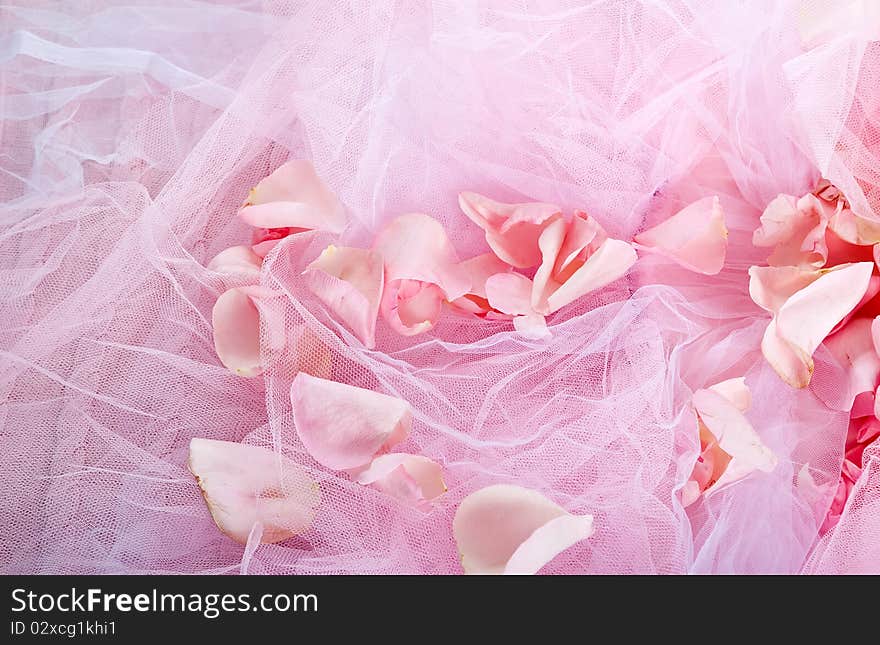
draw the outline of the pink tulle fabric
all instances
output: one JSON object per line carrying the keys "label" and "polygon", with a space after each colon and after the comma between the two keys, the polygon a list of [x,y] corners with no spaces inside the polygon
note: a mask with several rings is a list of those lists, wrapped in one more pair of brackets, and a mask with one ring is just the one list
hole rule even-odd
{"label": "pink tulle fabric", "polygon": [[[798,391],[781,381],[759,349],[770,316],[749,298],[749,266],[766,264],[768,250],[751,244],[761,213],[778,194],[805,195],[824,176],[865,216],[880,217],[880,24],[864,18],[873,2],[808,0],[563,2],[538,0],[315,2],[65,2],[26,0],[0,7],[0,478],[3,482],[0,569],[5,573],[462,573],[451,524],[462,498],[488,485],[509,484],[535,490],[574,516],[592,516],[592,534],[549,562],[542,573],[880,573],[880,448],[869,444],[833,527],[825,522],[839,489],[850,422],[842,369],[825,346],[818,347],[811,385]],[[628,241],[700,199],[718,195],[728,231],[726,261],[717,276],[689,271],[661,253],[645,253],[624,277],[547,315],[549,338],[525,338],[507,321],[445,308],[432,330],[400,336],[380,315],[370,349],[310,290],[307,268],[327,246],[369,248],[382,227],[403,213],[426,213],[440,221],[462,261],[489,252],[484,233],[458,206],[462,190],[506,203],[545,202],[595,217],[611,237]],[[425,512],[314,461],[298,437],[291,407],[290,386],[299,371],[406,400],[412,409],[412,432],[395,450],[440,463],[447,491]],[[218,531],[186,462],[191,438],[243,442],[282,453],[321,488],[310,528],[276,544],[238,543]],[[236,216],[253,186],[291,158],[308,159],[345,208],[349,223],[340,236],[327,231],[300,232],[272,243],[258,271],[218,271],[208,263],[225,248],[268,240]],[[771,472],[756,471],[684,508],[680,497],[702,448],[691,399],[698,390],[743,375],[752,395],[746,418],[777,461]],[[243,379],[222,366],[213,347],[212,309],[220,293],[258,283],[260,316],[285,332],[281,343],[262,325],[260,376]]]}

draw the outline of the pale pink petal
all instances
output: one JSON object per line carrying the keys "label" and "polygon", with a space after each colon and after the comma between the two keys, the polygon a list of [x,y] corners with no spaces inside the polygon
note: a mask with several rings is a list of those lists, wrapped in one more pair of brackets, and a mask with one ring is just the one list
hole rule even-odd
{"label": "pale pink petal", "polygon": [[294,378],[291,388],[291,399],[296,430],[303,444],[314,459],[326,467],[336,470],[344,470],[360,468],[370,463],[377,454],[384,452],[407,437],[410,430],[412,417],[409,404],[401,399],[360,388],[319,378],[301,372]]}
{"label": "pale pink petal", "polygon": [[820,277],[831,270],[827,269],[814,270],[790,266],[771,267],[753,266],[749,268],[749,290],[752,300],[762,308],[776,315],[782,306],[793,294],[816,281]]}
{"label": "pale pink petal", "polygon": [[462,499],[453,521],[453,531],[465,574],[500,574],[505,572],[513,558],[513,572],[536,571],[570,546],[592,534],[592,518],[586,515],[577,522],[563,522],[536,533],[555,519],[572,516],[539,492],[515,485],[493,485],[479,490]]}
{"label": "pale pink petal", "polygon": [[460,267],[468,278],[471,286],[468,293],[461,297],[454,300],[449,303],[454,309],[467,313],[485,317],[492,309],[487,300],[485,284],[488,278],[496,274],[508,272],[512,270],[510,266],[502,261],[493,253],[487,253],[459,263]]}
{"label": "pale pink petal", "polygon": [[224,366],[240,376],[252,377],[262,373],[260,347],[260,314],[254,302],[257,293],[250,287],[241,287],[228,290],[219,297],[212,310],[213,335],[216,352]]}
{"label": "pale pink petal", "polygon": [[708,275],[714,275],[720,272],[724,264],[726,254],[728,233],[719,199],[715,197],[707,197],[691,204],[660,224],[636,236],[634,240],[640,247],[655,251],[671,259],[689,270]]}
{"label": "pale pink petal", "polygon": [[[565,220],[560,218],[548,224],[538,239],[538,244],[541,255],[541,263],[534,276],[532,292],[530,297],[531,307],[545,313],[549,313],[547,302],[548,297],[559,288],[560,283],[553,279],[556,272],[561,250],[566,241],[566,236],[569,226]],[[575,255],[580,251],[572,249]]]}
{"label": "pale pink petal", "polygon": [[[858,305],[868,288],[874,265],[871,261],[836,267],[788,298],[780,308],[776,318],[776,335],[790,346],[795,355],[803,361],[811,374],[813,365],[812,354],[838,323]],[[788,377],[795,375],[788,371],[785,375],[780,373],[784,380],[790,382]],[[795,382],[801,379],[793,378]]]}
{"label": "pale pink petal", "polygon": [[702,493],[702,489],[698,482],[692,480],[688,480],[681,489],[681,503],[684,508],[686,508],[696,502]]}
{"label": "pale pink petal", "polygon": [[444,300],[456,300],[470,291],[470,278],[461,266],[441,224],[429,216],[422,214],[407,214],[397,218],[386,225],[376,238],[374,248],[385,260],[385,286],[380,308],[382,315],[395,330],[404,335],[414,335],[431,329],[438,320]]}
{"label": "pale pink petal", "polygon": [[188,464],[190,470],[195,476],[214,521],[222,532],[243,545],[257,522],[262,525],[261,543],[272,543],[281,541],[306,530],[312,523],[320,498],[319,488],[296,463],[271,451],[255,446],[223,441],[196,438],[191,440]]}
{"label": "pale pink petal", "polygon": [[239,211],[239,216],[250,225],[262,228],[293,228],[328,231],[339,234],[346,227],[346,218],[343,206],[317,175],[311,163],[306,160],[291,160],[278,168],[253,188],[245,204]]}
{"label": "pale pink petal", "polygon": [[814,368],[814,364],[811,357],[793,347],[785,340],[780,337],[777,332],[776,319],[772,318],[768,325],[762,338],[761,347],[763,355],[770,365],[784,381],[794,388],[805,388],[810,382]]}
{"label": "pale pink petal", "polygon": [[876,275],[872,275],[869,281],[868,287],[860,300],[857,304],[834,328],[830,334],[834,334],[848,324],[850,320],[860,313],[860,311],[880,293],[880,276]]}
{"label": "pale pink petal", "polygon": [[836,235],[846,242],[856,245],[872,245],[880,243],[880,220],[857,214],[848,208],[840,208],[831,219],[829,227]]}
{"label": "pale pink petal", "polygon": [[536,530],[518,547],[505,566],[504,573],[508,575],[533,575],[559,554],[579,542],[590,537],[594,532],[593,517],[589,515],[581,516],[567,514],[551,520]]}
{"label": "pale pink petal", "polygon": [[767,262],[772,266],[800,266],[806,268],[819,268],[825,264],[828,252],[825,242],[825,232],[831,212],[825,204],[812,195],[807,195],[799,199],[789,195],[780,195],[769,203],[761,217],[761,228],[757,229],[753,236],[753,245],[762,247],[775,246]]}
{"label": "pale pink petal", "polygon": [[526,268],[535,266],[542,260],[538,247],[538,239],[542,231],[554,218],[561,217],[561,212],[558,206],[544,203],[529,203],[509,204],[498,202],[473,192],[464,192],[459,195],[459,203],[462,210],[471,220],[485,231],[487,243],[501,260],[515,267]]}
{"label": "pale pink petal", "polygon": [[329,245],[306,269],[308,286],[352,331],[366,347],[371,348],[375,345],[375,327],[384,284],[383,258],[377,253],[370,250]]}
{"label": "pale pink petal", "polygon": [[468,275],[459,265],[459,260],[441,224],[427,215],[415,213],[400,216],[388,223],[376,237],[373,248],[384,257],[386,281],[409,280],[420,281],[437,285],[447,299],[451,300],[468,293],[471,285]]}
{"label": "pale pink petal", "polygon": [[420,455],[394,453],[377,456],[367,468],[356,475],[355,480],[362,485],[373,485],[380,490],[412,506],[426,511],[430,509],[430,501],[445,493],[447,489],[442,477],[442,469],[438,463]]}
{"label": "pale pink petal", "polygon": [[531,315],[535,313],[531,305],[531,297],[533,286],[532,281],[523,275],[516,273],[502,273],[491,276],[486,280],[485,287],[488,301],[492,307],[504,313],[516,316]]}
{"label": "pale pink petal", "polygon": [[623,241],[609,238],[566,280],[547,298],[547,308],[539,313],[549,313],[557,310],[588,293],[599,289],[622,277],[637,260],[636,250],[629,244]]}
{"label": "pale pink petal", "polygon": [[777,458],[762,442],[750,423],[736,405],[717,392],[707,389],[702,389],[695,392],[693,398],[693,405],[701,421],[717,441],[720,448],[732,458],[725,469],[706,492],[715,491],[726,485],[742,478],[756,470],[767,472],[773,471],[777,463]]}
{"label": "pale pink petal", "polygon": [[259,275],[262,264],[262,258],[258,255],[248,246],[241,245],[231,247],[222,251],[210,261],[207,267],[210,270],[222,273],[240,273],[247,274],[252,276]]}
{"label": "pale pink petal", "polygon": [[543,315],[534,313],[523,315],[513,317],[514,329],[523,336],[530,339],[538,339],[547,338],[552,335],[546,323],[546,319]]}
{"label": "pale pink petal", "polygon": [[750,390],[746,384],[744,377],[736,377],[712,385],[707,388],[725,398],[731,403],[741,412],[745,412],[750,408],[752,399]]}
{"label": "pale pink petal", "polygon": [[875,350],[872,337],[872,320],[864,318],[852,320],[837,332],[827,338],[824,343],[834,357],[845,370],[845,382],[838,384],[842,387],[847,386],[849,391],[844,408],[850,409],[856,396],[864,392],[874,392],[880,380],[880,357]]}

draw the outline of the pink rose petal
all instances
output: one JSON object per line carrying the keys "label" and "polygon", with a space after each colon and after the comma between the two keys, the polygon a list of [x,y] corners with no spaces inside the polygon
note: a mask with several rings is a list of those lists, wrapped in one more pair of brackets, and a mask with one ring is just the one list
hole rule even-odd
{"label": "pink rose petal", "polygon": [[503,313],[513,316],[514,328],[527,338],[536,339],[548,337],[550,333],[543,315],[539,314],[532,309],[531,302],[533,287],[532,281],[519,273],[501,273],[490,277],[486,282],[486,291],[489,304],[495,309]]}
{"label": "pink rose petal", "polygon": [[609,239],[600,225],[591,217],[578,211],[569,222],[559,218],[549,224],[539,238],[542,261],[535,275],[531,301],[534,311],[545,315],[557,310],[589,292],[599,289],[622,276],[636,261],[636,252],[630,245],[619,240]]}
{"label": "pink rose petal", "polygon": [[751,266],[749,270],[750,281],[749,286],[750,296],[754,302],[767,311],[776,314],[782,306],[793,294],[819,279],[823,275],[827,274],[829,269],[813,270],[790,266],[770,267]]}
{"label": "pink rose petal", "polygon": [[452,301],[450,305],[456,310],[486,318],[489,313],[494,311],[488,301],[486,291],[486,282],[492,275],[510,272],[512,267],[499,259],[492,253],[487,253],[462,262],[459,266],[468,278],[471,286],[468,293],[463,296]]}
{"label": "pink rose petal", "polygon": [[751,406],[752,399],[750,389],[745,383],[745,377],[735,377],[712,385],[707,388],[723,397],[741,412],[746,412]]}
{"label": "pink rose petal", "polygon": [[340,234],[347,224],[343,206],[336,197],[324,184],[317,175],[311,163],[306,160],[291,160],[281,166],[252,189],[246,203],[239,211],[239,216],[251,226],[270,229],[285,228],[321,230]]}
{"label": "pink rose petal", "polygon": [[372,485],[389,495],[423,511],[430,511],[430,502],[445,493],[447,489],[442,477],[442,469],[438,463],[420,455],[395,453],[377,456],[366,469],[357,474],[355,480],[362,485]]}
{"label": "pink rose petal", "polygon": [[772,266],[797,266],[805,268],[818,268],[824,265],[828,254],[825,238],[825,231],[832,212],[826,203],[811,195],[807,195],[799,199],[789,195],[782,194],[769,203],[761,217],[761,227],[753,234],[753,245],[763,247],[775,247],[767,262]]}
{"label": "pink rose petal", "polygon": [[438,320],[444,300],[454,300],[468,293],[470,286],[469,278],[459,264],[457,256],[439,222],[424,214],[407,214],[392,220],[377,236],[373,247],[385,260],[385,288],[380,304],[380,312],[393,329],[404,335],[414,335],[431,329]]}
{"label": "pink rose petal", "polygon": [[880,382],[880,357],[875,350],[872,335],[872,320],[863,318],[859,318],[850,321],[841,329],[827,338],[824,343],[846,373],[846,383],[840,383],[840,387],[847,386],[849,391],[844,408],[850,410],[856,396],[864,392],[874,392]]}
{"label": "pink rose petal", "polygon": [[671,259],[689,270],[708,275],[714,275],[720,272],[724,264],[726,254],[728,233],[719,199],[715,197],[707,197],[691,204],[655,227],[636,236],[634,240],[639,246],[654,251]]}
{"label": "pink rose petal", "polygon": [[572,302],[583,295],[601,288],[622,277],[637,259],[636,251],[631,245],[623,241],[609,238],[566,280],[547,298],[547,312],[553,312]]}
{"label": "pink rose petal", "polygon": [[401,399],[360,388],[319,378],[301,372],[294,378],[291,388],[291,399],[296,430],[303,444],[313,458],[326,467],[336,470],[349,470],[363,467],[370,463],[377,454],[384,452],[407,437],[410,430],[412,417],[409,404]]}
{"label": "pink rose petal", "polygon": [[695,392],[693,398],[693,405],[700,420],[715,439],[718,446],[731,458],[721,473],[716,469],[713,474],[714,482],[706,490],[713,492],[756,471],[771,472],[777,464],[777,457],[766,447],[736,404],[712,389],[702,389]]}
{"label": "pink rose petal", "polygon": [[259,292],[259,287],[240,287],[228,290],[219,297],[212,310],[213,335],[216,352],[224,366],[240,376],[252,377],[262,373],[260,347],[260,314],[254,302]]}
{"label": "pink rose petal", "polygon": [[317,259],[306,268],[309,289],[340,318],[368,349],[375,346],[375,327],[384,284],[383,258],[377,253],[371,250],[331,246],[326,248]]}
{"label": "pink rose petal", "polygon": [[258,522],[262,526],[261,543],[275,543],[302,532],[311,525],[320,499],[319,488],[296,463],[271,451],[254,446],[224,441],[196,438],[191,440],[188,464],[190,470],[195,476],[215,523],[222,532],[237,542],[245,544],[251,531]]}
{"label": "pink rose petal", "polygon": [[[874,265],[869,261],[836,267],[788,298],[781,307],[776,317],[776,335],[790,346],[796,356],[802,359],[811,374],[813,366],[812,354],[839,322],[857,306],[868,289]],[[799,382],[796,374],[789,372],[781,375],[784,380]]]}
{"label": "pink rose petal", "polygon": [[518,547],[505,566],[504,575],[531,575],[535,574],[552,559],[562,552],[581,541],[590,537],[594,532],[593,517],[589,515],[581,516],[566,514],[551,520],[537,529]]}
{"label": "pink rose petal", "polygon": [[[573,516],[538,492],[513,485],[493,485],[472,493],[461,502],[453,520],[453,531],[465,574],[534,573],[570,546],[593,535],[592,516]],[[561,518],[576,518],[557,521]]]}
{"label": "pink rose petal", "polygon": [[459,203],[462,210],[472,221],[485,231],[487,243],[501,260],[515,267],[526,268],[535,266],[542,260],[538,247],[538,239],[545,227],[555,219],[562,216],[558,206],[544,203],[527,203],[509,204],[498,202],[473,192],[464,192],[459,195]]}
{"label": "pink rose petal", "polygon": [[262,264],[262,258],[253,251],[249,246],[240,245],[228,248],[222,251],[217,255],[208,263],[207,268],[213,271],[223,273],[242,273],[252,276],[259,275]]}

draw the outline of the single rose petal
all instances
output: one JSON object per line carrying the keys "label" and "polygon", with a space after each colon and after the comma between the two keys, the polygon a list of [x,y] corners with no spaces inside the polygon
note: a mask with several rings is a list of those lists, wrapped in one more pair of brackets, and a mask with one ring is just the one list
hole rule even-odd
{"label": "single rose petal", "polygon": [[490,247],[501,260],[515,267],[526,268],[538,265],[541,259],[538,243],[538,239],[545,227],[555,219],[562,216],[561,211],[557,205],[536,202],[511,204],[498,202],[473,192],[462,192],[459,196],[459,204],[463,212],[476,224],[485,231],[486,239]]}
{"label": "single rose petal", "polygon": [[253,377],[262,373],[260,347],[260,314],[254,302],[259,292],[259,287],[240,287],[227,290],[218,299],[213,308],[212,315],[214,344],[216,352],[224,366],[240,376]]}
{"label": "single rose petal", "polygon": [[404,439],[410,431],[412,416],[409,404],[401,399],[360,388],[319,378],[301,372],[294,378],[291,388],[291,399],[296,430],[303,444],[314,459],[326,467],[336,470],[346,470],[360,468],[370,463],[378,453],[384,452]]}
{"label": "single rose petal", "polygon": [[214,521],[222,532],[241,544],[247,543],[249,533],[257,522],[262,525],[261,543],[275,543],[302,532],[311,525],[320,499],[319,488],[296,463],[271,451],[255,446],[223,441],[195,438],[190,443],[188,467],[195,476]]}
{"label": "single rose petal", "polygon": [[384,282],[383,258],[377,253],[370,250],[329,245],[305,270],[310,290],[340,318],[367,348],[373,348],[375,344],[375,328]]}
{"label": "single rose petal", "polygon": [[824,343],[846,373],[846,383],[849,393],[843,405],[843,409],[850,409],[857,395],[864,392],[874,392],[880,381],[880,357],[875,350],[872,335],[872,320],[863,318],[858,318],[851,321],[838,331],[827,338]]}
{"label": "single rose petal", "polygon": [[533,285],[531,280],[520,274],[511,272],[493,275],[486,280],[485,287],[488,301],[492,307],[504,313],[512,315],[529,315],[534,313],[531,303],[531,296]]}
{"label": "single rose petal", "polygon": [[775,246],[767,262],[772,266],[797,266],[805,268],[818,268],[824,265],[829,253],[825,241],[825,231],[833,210],[829,210],[826,204],[813,195],[807,195],[799,199],[789,195],[781,194],[769,203],[761,217],[761,227],[753,233],[753,245],[763,247]]}
{"label": "single rose petal", "polygon": [[240,245],[228,248],[222,251],[217,255],[208,263],[207,268],[213,271],[223,273],[244,273],[252,276],[259,275],[262,264],[262,258],[253,251],[249,246]]}
{"label": "single rose petal", "polygon": [[773,267],[753,266],[749,269],[750,280],[749,285],[750,296],[754,302],[767,311],[776,314],[782,306],[793,294],[816,281],[820,277],[829,272],[829,269],[814,270],[790,266]]}
{"label": "single rose petal", "polygon": [[508,575],[533,575],[557,555],[581,541],[590,537],[594,532],[593,519],[592,515],[580,516],[567,514],[551,520],[536,530],[518,547],[505,566],[504,573]]}
{"label": "single rose petal", "polygon": [[633,240],[641,247],[655,251],[671,259],[689,270],[708,275],[714,275],[720,272],[724,264],[726,254],[728,232],[725,225],[723,211],[718,197],[707,197],[691,204],[658,225],[636,236]]}
{"label": "single rose petal", "polygon": [[438,463],[420,455],[395,453],[377,456],[367,468],[356,475],[355,480],[362,485],[373,485],[383,492],[423,511],[429,511],[431,507],[429,502],[444,494],[447,489],[442,477],[442,469]]}
{"label": "single rose petal", "polygon": [[493,275],[512,271],[511,266],[498,259],[494,253],[486,253],[460,263],[460,267],[468,278],[471,286],[467,294],[449,303],[454,309],[481,317],[486,317],[493,309],[488,301],[486,291],[486,281]]}
{"label": "single rose petal", "polygon": [[468,293],[470,286],[469,278],[462,268],[441,224],[427,215],[415,213],[401,216],[392,221],[377,235],[373,248],[385,259],[385,286],[380,305],[381,314],[395,330],[404,335],[414,335],[431,329],[438,320],[444,300],[452,301]]}
{"label": "single rose petal", "polygon": [[710,485],[708,491],[716,491],[725,485],[741,479],[755,470],[771,472],[777,464],[777,458],[761,441],[749,422],[735,404],[719,393],[710,389],[702,389],[695,392],[693,398],[693,405],[700,420],[715,439],[718,445],[731,458],[720,474],[716,466],[714,484]]}
{"label": "single rose petal", "polygon": [[636,250],[629,244],[623,241],[609,238],[569,277],[548,297],[546,310],[538,313],[549,313],[557,310],[588,293],[599,289],[622,277],[637,260]]}
{"label": "single rose petal", "polygon": [[707,388],[723,397],[736,407],[741,412],[745,412],[750,408],[752,399],[750,390],[746,384],[744,377],[735,377],[712,385]]}
{"label": "single rose petal", "polygon": [[538,492],[517,486],[504,484],[489,486],[473,493],[462,500],[453,520],[453,532],[466,574],[534,573],[570,546],[593,535],[592,516],[573,516]]}
{"label": "single rose petal", "polygon": [[803,388],[809,385],[814,368],[814,364],[811,357],[793,347],[785,340],[778,335],[777,328],[777,322],[774,317],[768,325],[762,338],[761,345],[761,350],[768,363],[786,383],[795,388]]}
{"label": "single rose petal", "polygon": [[251,191],[245,204],[239,211],[239,216],[251,226],[270,229],[287,228],[328,231],[334,233],[342,233],[347,223],[343,206],[336,197],[324,184],[317,175],[310,161],[304,160],[291,160],[281,166],[257,184]]}
{"label": "single rose petal", "polygon": [[531,298],[533,287],[532,281],[519,273],[500,273],[490,277],[486,282],[486,291],[489,304],[495,309],[505,314],[513,315],[514,328],[524,336],[533,339],[538,339],[550,336],[544,316],[534,311],[531,305]]}
{"label": "single rose petal", "polygon": [[[869,262],[837,266],[788,298],[780,308],[776,318],[776,336],[790,346],[795,357],[802,361],[811,375],[813,367],[812,354],[833,329],[857,306],[868,289],[874,264]],[[779,374],[788,382],[803,382],[801,368],[789,372],[789,365]]]}

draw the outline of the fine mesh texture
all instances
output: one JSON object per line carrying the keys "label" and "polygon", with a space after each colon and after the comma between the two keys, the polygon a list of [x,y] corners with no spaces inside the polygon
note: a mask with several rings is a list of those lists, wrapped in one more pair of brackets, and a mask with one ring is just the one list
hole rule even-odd
{"label": "fine mesh texture", "polygon": [[[842,462],[848,414],[834,410],[841,373],[821,348],[811,389],[796,392],[781,383],[758,351],[767,316],[749,300],[747,269],[767,256],[749,243],[763,206],[779,192],[802,195],[825,175],[866,215],[880,215],[880,46],[860,23],[843,20],[834,2],[697,1],[545,2],[126,2],[25,0],[0,7],[0,477],[3,483],[0,567],[4,573],[460,573],[450,525],[463,496],[487,484],[514,483],[539,490],[571,512],[594,514],[597,532],[544,567],[544,573],[880,572],[880,456],[866,450],[865,469],[836,529],[819,538]],[[301,271],[329,242],[366,247],[385,221],[414,210],[439,218],[462,259],[486,251],[483,234],[458,211],[456,196],[461,189],[481,192],[501,201],[538,200],[586,210],[624,240],[708,193],[720,195],[730,231],[728,261],[720,276],[699,276],[646,256],[627,277],[551,315],[552,340],[527,341],[502,324],[446,313],[431,333],[405,339],[378,322],[376,351],[365,350],[307,289]],[[308,158],[346,206],[352,223],[339,241],[320,233],[289,238],[268,257],[259,280],[278,294],[261,304],[265,320],[284,321],[286,348],[264,342],[265,376],[239,379],[219,364],[212,342],[211,309],[220,292],[243,283],[204,268],[216,252],[250,240],[251,230],[234,216],[249,188],[289,158]],[[289,385],[298,370],[405,398],[414,408],[414,431],[401,448],[442,463],[449,490],[427,516],[314,463],[296,437],[289,401]],[[242,441],[281,450],[320,483],[322,501],[311,529],[276,545],[238,545],[219,533],[185,464],[191,437]],[[695,389],[744,374],[755,398],[747,417],[780,461],[773,473],[757,473],[683,511],[677,497],[700,448],[689,400]]]}

